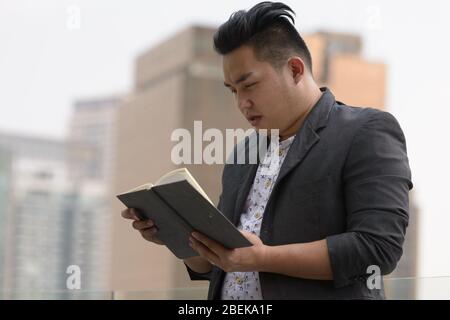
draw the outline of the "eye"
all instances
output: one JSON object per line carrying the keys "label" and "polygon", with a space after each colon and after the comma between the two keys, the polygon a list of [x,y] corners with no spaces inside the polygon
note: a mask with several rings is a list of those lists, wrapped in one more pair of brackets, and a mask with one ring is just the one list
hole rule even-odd
{"label": "eye", "polygon": [[257,82],[253,82],[255,83],[250,83],[250,84],[243,86],[247,89],[253,87],[256,83],[257,85]]}

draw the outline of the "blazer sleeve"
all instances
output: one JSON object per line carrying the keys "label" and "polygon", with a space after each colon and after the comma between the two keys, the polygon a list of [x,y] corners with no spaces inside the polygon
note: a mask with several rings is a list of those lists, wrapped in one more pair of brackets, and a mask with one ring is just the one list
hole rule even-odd
{"label": "blazer sleeve", "polygon": [[409,218],[409,190],[413,187],[407,155],[405,137],[397,121],[389,112],[376,112],[359,128],[350,146],[343,171],[343,178],[345,202],[347,213],[347,229],[345,233],[333,235],[326,238],[335,287],[341,287],[353,284],[356,280],[362,280],[369,276],[367,269],[371,264],[379,267],[382,275],[391,273],[395,268],[402,254],[402,247]]}
{"label": "blazer sleeve", "polygon": [[191,281],[198,280],[206,280],[210,281],[211,280],[212,270],[206,273],[198,273],[192,270],[189,266],[184,263],[187,270],[189,276]]}

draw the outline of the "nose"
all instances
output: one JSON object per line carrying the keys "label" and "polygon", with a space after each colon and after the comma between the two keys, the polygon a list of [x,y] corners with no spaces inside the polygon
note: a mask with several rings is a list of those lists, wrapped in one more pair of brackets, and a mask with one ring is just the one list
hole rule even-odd
{"label": "nose", "polygon": [[251,100],[246,97],[239,97],[237,98],[238,104],[238,106],[240,110],[243,110],[251,107],[252,105],[252,104]]}

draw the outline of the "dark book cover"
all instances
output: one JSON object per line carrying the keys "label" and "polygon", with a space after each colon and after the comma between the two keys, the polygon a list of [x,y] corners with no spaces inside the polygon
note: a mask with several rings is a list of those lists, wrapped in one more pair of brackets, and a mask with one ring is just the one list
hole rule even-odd
{"label": "dark book cover", "polygon": [[252,245],[233,224],[213,205],[207,200],[187,181],[185,180],[176,182],[154,186],[150,189],[134,191],[116,196],[117,198],[129,208],[134,208],[138,210],[140,215],[139,219],[152,219],[155,223],[158,229],[156,236],[169,248],[176,257],[183,259],[199,255],[188,245],[188,240],[190,235],[194,230],[204,234],[220,243],[228,248],[235,248],[251,246]]}

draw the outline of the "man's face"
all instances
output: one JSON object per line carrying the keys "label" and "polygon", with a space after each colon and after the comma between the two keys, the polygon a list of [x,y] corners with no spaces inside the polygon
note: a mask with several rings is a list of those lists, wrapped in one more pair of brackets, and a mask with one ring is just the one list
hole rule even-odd
{"label": "man's face", "polygon": [[224,84],[233,92],[239,109],[255,129],[279,129],[280,133],[291,125],[296,116],[296,111],[293,107],[291,93],[295,85],[293,79],[290,79],[289,70],[287,66],[277,71],[269,62],[259,61],[255,56],[252,48],[247,46],[242,46],[223,57]]}

